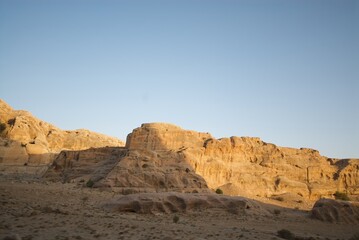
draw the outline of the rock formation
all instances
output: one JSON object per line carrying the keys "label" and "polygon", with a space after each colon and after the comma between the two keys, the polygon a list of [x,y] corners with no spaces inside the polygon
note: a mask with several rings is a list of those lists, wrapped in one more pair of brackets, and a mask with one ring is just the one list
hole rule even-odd
{"label": "rock formation", "polygon": [[[107,187],[122,193],[153,192],[208,192],[220,188],[228,195],[257,196],[263,197],[296,196],[307,199],[317,199],[321,197],[331,197],[337,191],[359,196],[359,159],[333,159],[322,156],[316,150],[304,148],[299,149],[280,147],[253,137],[235,137],[216,139],[209,134],[185,130],[172,124],[158,123],[143,124],[128,135],[126,145],[117,139],[85,130],[63,131],[34,117],[26,111],[15,111],[0,99],[0,170],[14,168],[18,171],[22,165],[25,171],[42,174],[52,162],[52,167],[46,174],[46,178],[64,181],[79,180],[92,180],[94,187]],[[38,166],[47,166],[39,169]]]}
{"label": "rock formation", "polygon": [[0,100],[0,168],[9,170],[12,168],[17,171],[21,171],[21,166],[26,166],[27,172],[31,171],[31,167],[35,167],[50,164],[59,152],[63,150],[82,150],[90,148],[99,148],[109,146],[124,146],[123,142],[115,138],[106,136],[102,134],[92,132],[84,129],[72,131],[64,131],[50,124],[40,120],[33,116],[30,112],[19,110],[14,110],[2,100]]}
{"label": "rock formation", "polygon": [[133,194],[124,196],[120,196],[107,202],[103,206],[104,209],[111,212],[133,212],[145,214],[168,213],[177,213],[200,212],[214,210],[212,209],[225,211],[230,213],[243,215],[249,212],[254,212],[263,214],[267,214],[261,207],[260,205],[241,197],[234,197],[212,194],[186,194],[169,192],[171,193],[165,193],[155,194],[151,193]]}
{"label": "rock formation", "polygon": [[[116,166],[102,182],[111,186],[144,188],[149,181],[153,186],[156,182],[159,188],[166,189],[171,183],[174,170],[177,179],[182,179],[182,184],[172,184],[184,188],[189,184],[192,188],[194,183],[186,181],[188,173],[200,175],[211,189],[221,188],[226,194],[234,195],[270,197],[290,193],[301,197],[315,199],[325,196],[331,196],[336,191],[342,191],[352,194],[359,194],[359,161],[355,159],[349,160],[343,160],[331,159],[320,155],[318,151],[304,148],[299,149],[280,147],[262,141],[258,138],[244,137],[235,137],[219,139],[213,138],[210,134],[184,130],[171,124],[153,123],[144,124],[128,135],[126,146],[130,154]],[[200,187],[204,187],[202,180]],[[200,188],[199,183],[195,187]]]}
{"label": "rock formation", "polygon": [[48,180],[52,181],[71,182],[82,182],[87,184],[91,181],[95,183],[107,176],[107,175],[127,153],[127,149],[123,147],[105,147],[103,148],[92,148],[84,150],[72,151],[65,150],[60,152],[44,176]]}
{"label": "rock formation", "polygon": [[351,224],[359,224],[359,202],[351,202],[341,201],[329,199],[319,199],[315,204],[311,212],[312,217],[319,220],[327,222],[333,222]]}
{"label": "rock formation", "polygon": [[[165,192],[169,191],[184,192],[209,192],[206,181],[200,175],[196,173],[191,165],[186,161],[181,151],[185,146],[190,145],[200,147],[202,141],[210,135],[193,132],[184,132],[181,128],[168,124],[143,124],[142,128],[136,129],[128,135],[126,146],[128,153],[108,175],[100,184],[111,187],[116,191],[120,191],[124,193],[143,192]],[[148,134],[142,134],[144,130]],[[164,145],[162,139],[166,141]]]}

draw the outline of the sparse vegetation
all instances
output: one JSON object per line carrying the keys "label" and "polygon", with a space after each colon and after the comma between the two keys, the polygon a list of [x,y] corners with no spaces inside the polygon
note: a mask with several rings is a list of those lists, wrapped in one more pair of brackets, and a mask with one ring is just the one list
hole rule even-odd
{"label": "sparse vegetation", "polygon": [[217,188],[215,192],[218,194],[223,194],[223,191],[219,188]]}
{"label": "sparse vegetation", "polygon": [[9,119],[7,123],[12,126],[15,124],[15,119]]}
{"label": "sparse vegetation", "polygon": [[275,209],[274,212],[275,215],[279,215],[281,212],[281,210],[277,209]]}
{"label": "sparse vegetation", "polygon": [[5,123],[1,122],[0,123],[0,133],[3,133],[7,127]]}
{"label": "sparse vegetation", "polygon": [[295,239],[295,235],[293,233],[286,229],[281,229],[283,230],[279,230],[277,233],[278,237],[289,240],[293,240]]}
{"label": "sparse vegetation", "polygon": [[86,182],[86,186],[90,188],[92,188],[94,184],[94,182],[90,179]]}
{"label": "sparse vegetation", "polygon": [[335,199],[340,200],[346,201],[350,201],[350,199],[347,194],[342,192],[336,191],[334,194]]}
{"label": "sparse vegetation", "polygon": [[279,196],[275,197],[272,199],[283,202],[284,200],[284,198]]}
{"label": "sparse vegetation", "polygon": [[175,215],[173,218],[173,222],[176,223],[178,223],[179,219],[179,216]]}

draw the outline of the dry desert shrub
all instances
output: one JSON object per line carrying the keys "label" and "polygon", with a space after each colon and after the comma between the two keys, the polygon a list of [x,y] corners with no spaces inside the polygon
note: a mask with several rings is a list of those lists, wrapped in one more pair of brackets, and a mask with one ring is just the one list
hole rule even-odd
{"label": "dry desert shrub", "polygon": [[273,199],[279,201],[283,202],[284,200],[284,198],[279,196],[277,197],[276,197]]}
{"label": "dry desert shrub", "polygon": [[223,194],[223,191],[219,188],[217,188],[215,192],[218,194]]}
{"label": "dry desert shrub", "polygon": [[4,130],[5,132],[6,127],[7,127],[5,123],[0,122],[0,132],[1,134]]}
{"label": "dry desert shrub", "polygon": [[281,210],[277,209],[275,209],[274,212],[275,215],[279,215],[281,212]]}
{"label": "dry desert shrub", "polygon": [[278,237],[289,240],[295,240],[295,235],[293,233],[286,229],[281,229],[283,230],[279,230],[277,233]]}
{"label": "dry desert shrub", "polygon": [[346,193],[342,192],[336,191],[334,194],[335,199],[340,200],[346,201],[350,201],[350,199]]}
{"label": "dry desert shrub", "polygon": [[94,184],[94,182],[90,179],[86,182],[86,186],[90,188],[92,188]]}

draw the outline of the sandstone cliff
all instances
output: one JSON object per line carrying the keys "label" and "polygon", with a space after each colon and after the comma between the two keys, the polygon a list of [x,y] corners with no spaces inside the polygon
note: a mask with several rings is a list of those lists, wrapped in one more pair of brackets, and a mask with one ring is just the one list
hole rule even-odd
{"label": "sandstone cliff", "polygon": [[[204,178],[207,185],[212,189],[221,188],[225,193],[233,195],[256,196],[270,197],[290,193],[300,197],[315,199],[324,196],[331,196],[336,191],[344,191],[350,194],[359,194],[359,160],[355,159],[349,160],[343,160],[331,159],[320,155],[318,151],[304,148],[300,149],[286,148],[263,142],[259,138],[243,137],[235,137],[219,139],[213,138],[210,134],[184,130],[171,124],[154,123],[150,124],[144,124],[128,135],[126,147],[129,151],[129,158],[124,161],[120,161],[118,166],[109,174],[105,180],[114,186],[118,185],[129,186],[135,183],[136,187],[145,186],[149,178],[152,182],[157,181],[159,186],[169,186],[164,173],[171,173],[170,168],[164,171],[161,177],[155,174],[150,176],[144,176],[146,168],[155,168],[157,173],[163,171],[162,165],[172,163],[172,170],[178,168],[177,174],[182,174],[187,168],[190,173],[197,174]],[[181,177],[187,177],[183,173]],[[186,186],[187,182],[181,186]]]}
{"label": "sandstone cliff", "polygon": [[359,159],[333,159],[321,156],[317,150],[303,148],[299,149],[280,147],[252,137],[235,137],[216,139],[208,133],[203,133],[185,130],[172,124],[158,123],[143,124],[127,136],[126,147],[120,140],[85,130],[64,131],[34,117],[26,111],[16,111],[0,99],[0,170],[14,168],[18,171],[22,165],[27,172],[43,173],[48,168],[31,170],[31,166],[47,166],[53,163],[51,169],[47,172],[46,177],[63,181],[77,180],[86,181],[91,178],[95,187],[108,187],[115,191],[124,193],[147,192],[208,192],[212,189],[221,188],[226,194],[233,195],[271,197],[275,198],[279,195],[312,199],[329,196],[338,191],[359,196]]}
{"label": "sandstone cliff", "polygon": [[91,148],[97,148],[109,146],[124,146],[123,142],[115,138],[83,129],[72,131],[64,131],[50,124],[40,120],[35,117],[30,113],[26,111],[12,109],[7,103],[0,99],[0,165],[4,168],[9,168],[14,167],[19,170],[19,166],[27,165],[29,169],[32,166],[45,165],[51,163],[57,154],[62,150],[81,150]]}

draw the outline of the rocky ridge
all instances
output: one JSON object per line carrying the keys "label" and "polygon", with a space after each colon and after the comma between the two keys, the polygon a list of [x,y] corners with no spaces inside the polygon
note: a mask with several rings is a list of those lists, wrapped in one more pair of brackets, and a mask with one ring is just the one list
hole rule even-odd
{"label": "rocky ridge", "polygon": [[[119,140],[85,130],[63,131],[34,117],[28,112],[14,110],[4,102],[0,100],[0,119],[2,124],[0,143],[0,166],[2,171],[10,171],[12,166],[17,171],[22,168],[27,172],[42,174],[46,171],[45,177],[55,180],[68,181],[92,181],[94,187],[103,187],[125,194],[143,192],[167,192],[204,193],[220,188],[228,195],[255,196],[276,199],[286,197],[299,200],[306,199],[314,200],[323,197],[332,197],[337,190],[353,195],[359,195],[359,159],[334,159],[321,156],[317,150],[303,148],[299,149],[280,147],[263,141],[259,138],[251,137],[235,137],[216,139],[208,133],[185,130],[175,125],[164,123],[147,123],[133,130],[127,137],[126,146]],[[46,166],[39,170],[38,166]],[[51,168],[46,170],[51,163]]]}
{"label": "rocky ridge", "polygon": [[29,112],[21,110],[15,110],[2,100],[0,98],[0,122],[1,126],[0,139],[0,161],[1,169],[21,171],[21,166],[25,166],[28,173],[31,172],[31,167],[33,167],[34,171],[38,169],[37,167],[49,164],[56,158],[57,154],[63,150],[82,150],[90,148],[98,148],[110,146],[124,146],[123,142],[115,138],[83,129],[71,131],[64,131],[54,126],[35,117]]}
{"label": "rocky ridge", "polygon": [[[210,189],[221,188],[226,194],[233,195],[273,197],[289,193],[299,198],[316,199],[321,197],[330,196],[337,191],[342,191],[351,194],[359,194],[359,161],[355,159],[333,159],[322,156],[316,150],[304,148],[299,149],[280,147],[263,141],[258,138],[248,137],[236,137],[216,139],[209,134],[185,130],[171,124],[157,123],[144,124],[139,128],[134,129],[132,133],[128,135],[126,147],[129,151],[131,158],[119,163],[102,182],[111,182],[114,187],[116,182],[121,182],[125,185],[132,182],[123,180],[123,171],[136,171],[138,176],[143,176],[147,167],[160,166],[164,163],[176,163],[177,167],[181,166],[179,172],[184,172],[185,169],[202,177]],[[167,179],[153,175],[153,181],[159,181],[159,187],[168,185]],[[183,181],[182,188],[191,183]]]}

